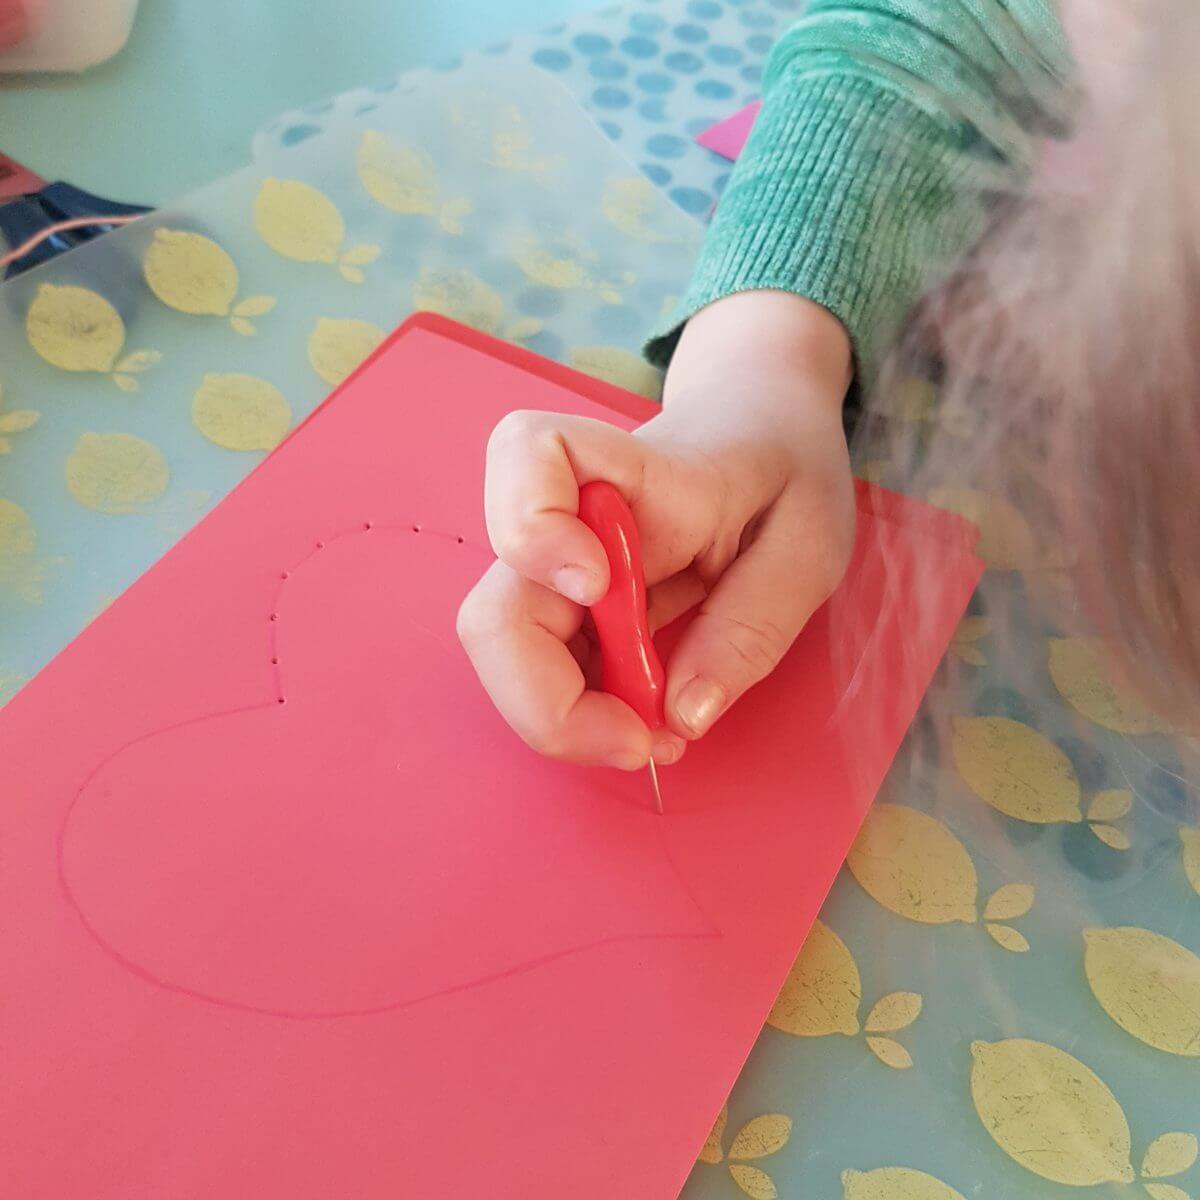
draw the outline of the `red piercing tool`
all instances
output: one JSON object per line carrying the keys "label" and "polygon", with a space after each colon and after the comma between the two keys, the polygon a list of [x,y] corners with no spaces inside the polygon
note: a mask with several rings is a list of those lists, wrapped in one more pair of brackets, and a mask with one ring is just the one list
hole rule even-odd
{"label": "red piercing tool", "polygon": [[[602,689],[629,705],[652,731],[664,725],[665,673],[653,644],[647,616],[647,594],[637,526],[627,501],[613,485],[599,480],[580,488],[578,516],[599,538],[608,558],[611,578],[608,593],[590,608],[600,644]],[[657,813],[664,812],[654,760],[648,763]]]}

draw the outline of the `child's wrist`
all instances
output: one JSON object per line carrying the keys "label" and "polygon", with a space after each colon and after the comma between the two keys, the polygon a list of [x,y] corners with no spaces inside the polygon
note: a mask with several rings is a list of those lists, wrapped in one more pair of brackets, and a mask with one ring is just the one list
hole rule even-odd
{"label": "child's wrist", "polygon": [[837,318],[814,302],[786,292],[765,290],[732,294],[698,311],[684,328],[667,377],[664,405],[686,407],[707,397],[718,402],[723,398],[737,405],[785,409],[790,413],[825,411],[838,417],[854,371],[850,338]]}

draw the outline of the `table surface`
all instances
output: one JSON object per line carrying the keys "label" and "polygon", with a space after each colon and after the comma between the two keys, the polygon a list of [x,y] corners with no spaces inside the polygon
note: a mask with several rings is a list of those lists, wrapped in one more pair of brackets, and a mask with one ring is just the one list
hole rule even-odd
{"label": "table surface", "polygon": [[[1105,675],[1077,626],[1068,596],[1044,613],[1029,600],[1038,584],[1057,585],[1060,554],[996,501],[965,491],[947,498],[982,519],[988,579],[888,783],[867,853],[851,857],[688,1185],[686,1196],[932,1200],[1144,1195],[1169,1200],[1200,1195],[1200,1171],[1193,1165],[1200,1063],[1200,837],[1197,833],[1196,743],[1164,729]],[[285,4],[193,5],[147,0],[124,55],[82,79],[9,80],[0,91],[4,149],[37,169],[120,198],[160,202],[250,160],[274,164],[282,149],[378,105],[380,93],[363,85],[549,21],[567,26],[496,47],[497,55],[555,73],[632,161],[686,213],[703,218],[727,175],[727,166],[689,143],[691,133],[752,97],[767,45],[798,0],[642,0],[594,14],[577,2],[347,3],[284,26]],[[38,428],[14,432],[0,493],[29,510],[0,508],[0,606],[11,623],[54,578],[56,541],[78,527],[112,556],[158,553],[258,459],[199,439],[185,413],[143,406],[98,376],[52,380],[75,389],[70,406],[49,404]],[[194,511],[176,509],[167,527],[153,515],[75,509],[61,485],[62,462],[92,399],[113,423],[159,441],[173,472],[167,503],[193,474],[207,489]],[[456,296],[458,317],[473,305],[545,353],[563,358],[584,317],[628,347],[658,312],[654,288],[620,306],[561,304],[514,269],[475,228],[454,253],[466,254],[471,236],[490,288]],[[294,352],[314,314],[287,315],[306,301],[300,276],[261,245],[245,217],[254,181],[196,196],[197,212],[237,261],[250,289],[279,292],[280,312],[261,317],[261,335],[237,344],[246,368],[271,374],[270,355]],[[174,404],[169,371],[191,371],[228,330],[198,318],[148,312],[143,300],[128,345],[166,349],[164,363],[146,369],[143,395]],[[54,374],[43,362],[16,364],[20,329],[6,345],[4,411],[34,406],[23,393]],[[361,305],[327,315],[393,321],[404,313],[368,279]],[[316,400],[316,385],[281,364],[274,376],[299,411]],[[392,273],[403,254],[347,199],[347,225],[382,242]],[[32,464],[40,453],[53,465],[55,495],[45,495]],[[95,552],[86,578],[97,592],[106,565]],[[915,406],[911,418],[934,429],[937,407]],[[99,596],[71,608],[67,638]]]}
{"label": "table surface", "polygon": [[314,102],[352,87],[390,79],[408,68],[447,58],[525,30],[536,31],[595,6],[594,0],[457,0],[343,0],[300,6],[280,0],[246,3],[239,0],[142,0],[128,44],[117,57],[81,75],[0,75],[0,148],[47,178],[64,178],[102,196],[157,205],[246,164],[251,136],[259,125],[286,109]]}

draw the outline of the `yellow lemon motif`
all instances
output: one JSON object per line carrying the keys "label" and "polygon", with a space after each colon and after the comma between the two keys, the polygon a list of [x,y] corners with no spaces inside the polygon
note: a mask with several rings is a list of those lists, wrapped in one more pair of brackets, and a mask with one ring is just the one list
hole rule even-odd
{"label": "yellow lemon motif", "polygon": [[930,492],[929,499],[933,504],[959,514],[976,525],[981,531],[976,553],[990,568],[1005,570],[1029,569],[1036,564],[1036,544],[1033,533],[1024,517],[1008,502],[998,497],[967,488],[940,488]]}
{"label": "yellow lemon motif", "polygon": [[914,1022],[920,1014],[922,1007],[922,998],[918,993],[899,991],[884,996],[871,1009],[866,1020],[865,1027],[868,1033],[882,1033],[893,1032],[906,1028]]}
{"label": "yellow lemon motif", "polygon": [[1166,936],[1136,927],[1085,930],[1085,971],[1091,991],[1109,1016],[1127,1032],[1144,1043],[1167,1053],[1200,1058],[1200,957]]}
{"label": "yellow lemon motif", "polygon": [[[784,1114],[773,1113],[752,1118],[734,1136],[728,1155],[728,1169],[730,1176],[742,1192],[753,1200],[774,1200],[779,1194],[769,1174],[759,1168],[744,1165],[746,1162],[766,1158],[780,1151],[790,1139],[793,1126],[792,1120]],[[721,1163],[724,1157],[722,1141],[728,1118],[727,1105],[721,1111],[698,1157],[698,1162],[713,1165]]]}
{"label": "yellow lemon motif", "polygon": [[974,864],[960,841],[938,820],[913,808],[883,803],[872,807],[848,856],[847,865],[856,880],[877,902],[906,919],[929,924],[975,921],[978,884]]}
{"label": "yellow lemon motif", "polygon": [[432,159],[428,154],[396,144],[383,134],[374,130],[365,130],[360,140],[355,162],[360,181],[369,195],[386,209],[403,214],[433,215],[437,210],[438,190],[437,174]]}
{"label": "yellow lemon motif", "polygon": [[171,308],[187,314],[224,316],[229,313],[236,295],[239,279],[237,267],[227,252],[214,241],[199,234],[159,228],[143,258],[143,271],[147,284],[158,299]]}
{"label": "yellow lemon motif", "polygon": [[939,1180],[925,1173],[907,1168],[887,1167],[865,1172],[850,1170],[843,1172],[842,1179],[844,1200],[964,1200],[961,1194]]}
{"label": "yellow lemon motif", "polygon": [[261,184],[254,203],[253,218],[256,230],[269,247],[284,257],[301,262],[334,263],[345,236],[344,220],[335,204],[319,190],[301,181],[267,178]]}
{"label": "yellow lemon motif", "polygon": [[735,1136],[730,1146],[728,1157],[733,1160],[756,1160],[776,1153],[786,1145],[792,1133],[793,1125],[791,1118],[781,1114],[766,1114],[752,1119],[745,1124]]}
{"label": "yellow lemon motif", "polygon": [[1124,1112],[1104,1082],[1074,1056],[1047,1044],[1019,1038],[992,1043],[972,1043],[971,1095],[984,1127],[1002,1149],[1027,1170],[1053,1182],[1074,1186],[1089,1186],[1109,1182],[1130,1183],[1136,1176],[1130,1161],[1131,1135]]}
{"label": "yellow lemon motif", "polygon": [[282,440],[291,424],[291,412],[287,401],[278,388],[261,378],[244,373],[208,373],[194,394],[192,404],[192,419],[198,430],[209,440],[222,447],[234,450],[271,450]]}
{"label": "yellow lemon motif", "polygon": [[65,471],[67,488],[74,499],[83,506],[102,513],[121,514],[136,512],[159,499],[167,488],[169,473],[166,461],[156,446],[140,437],[123,433],[88,433],[81,434],[67,460]]}
{"label": "yellow lemon motif", "polygon": [[764,1170],[740,1164],[730,1164],[729,1169],[730,1176],[742,1192],[752,1200],[778,1200],[779,1193],[771,1177]]}
{"label": "yellow lemon motif", "polygon": [[318,375],[327,383],[337,386],[378,347],[385,337],[384,331],[376,325],[363,320],[319,318],[308,340],[307,347],[309,362]]}
{"label": "yellow lemon motif", "polygon": [[0,498],[0,590],[8,592],[27,604],[40,604],[44,597],[44,584],[48,562],[36,558],[37,540],[35,528],[26,510],[14,502]]}
{"label": "yellow lemon motif", "polygon": [[698,1156],[698,1161],[711,1165],[721,1163],[723,1156],[722,1141],[728,1118],[728,1109],[725,1105],[719,1113],[709,1134]]}
{"label": "yellow lemon motif", "polygon": [[1127,688],[1118,688],[1106,661],[1104,644],[1099,638],[1049,638],[1049,672],[1057,690],[1081,714],[1102,727],[1122,734],[1135,735],[1171,732],[1171,725],[1147,706],[1141,698]]}
{"label": "yellow lemon motif", "polygon": [[436,271],[426,268],[414,283],[412,295],[414,310],[436,313],[459,321],[485,333],[498,333],[504,316],[504,301],[498,292],[469,271]]}
{"label": "yellow lemon motif", "polygon": [[[32,410],[14,410],[0,413],[0,455],[11,453],[12,449],[11,435],[25,432],[34,427],[40,419],[40,414]],[[3,404],[3,387],[0,385],[0,408]]]}
{"label": "yellow lemon motif", "polygon": [[[858,969],[850,950],[830,928],[817,920],[785,981],[766,1024],[791,1035],[817,1037],[838,1034],[852,1037],[860,1031],[858,1013],[862,990]],[[864,1027],[866,1047],[883,1063],[896,1070],[913,1066],[908,1050],[890,1037],[878,1036],[906,1028],[916,1020],[922,1009],[922,996],[911,992],[896,992],[883,996],[869,1011]]]}
{"label": "yellow lemon motif", "polygon": [[577,347],[569,353],[569,364],[579,371],[645,397],[657,399],[661,393],[662,383],[662,374],[639,356],[619,347],[598,345]]}
{"label": "yellow lemon motif", "polygon": [[563,165],[563,159],[557,156],[540,156],[534,153],[534,139],[528,124],[522,113],[513,106],[503,110],[496,119],[492,134],[490,164],[504,170],[526,172],[544,182]]}
{"label": "yellow lemon motif", "polygon": [[963,619],[954,633],[950,647],[953,654],[962,661],[974,666],[985,666],[988,658],[976,644],[991,633],[991,618],[973,615]]}
{"label": "yellow lemon motif", "polygon": [[1148,1148],[1143,1158],[1141,1170],[1143,1177],[1158,1178],[1180,1174],[1190,1169],[1195,1163],[1200,1152],[1200,1144],[1194,1134],[1175,1132],[1161,1135]]}
{"label": "yellow lemon motif", "polygon": [[955,764],[962,779],[975,794],[1003,814],[1032,823],[1073,822],[1083,821],[1079,783],[1069,758],[1059,747],[1025,724],[1005,717],[955,718],[952,742]]}
{"label": "yellow lemon motif", "polygon": [[636,240],[653,243],[677,240],[672,234],[662,231],[663,218],[674,214],[664,207],[662,195],[648,180],[639,176],[613,178],[607,181],[601,199],[601,211],[608,222],[621,232]]}
{"label": "yellow lemon motif", "polygon": [[0,669],[0,706],[7,704],[21,689],[28,681],[28,677],[21,673],[9,670]]}
{"label": "yellow lemon motif", "polygon": [[567,290],[588,287],[591,282],[590,275],[582,263],[569,256],[556,256],[541,245],[533,237],[525,237],[518,240],[513,247],[513,258],[524,274],[533,282],[552,289]]}
{"label": "yellow lemon motif", "polygon": [[860,976],[853,956],[843,941],[825,923],[816,920],[767,1019],[767,1024],[783,1032],[800,1036],[815,1037],[837,1034],[852,1036],[859,1032],[858,1012],[862,991]]}
{"label": "yellow lemon motif", "polygon": [[120,315],[108,300],[91,290],[79,287],[42,284],[28,310],[25,323],[27,338],[32,349],[50,365],[72,372],[92,371],[106,374],[112,370],[125,342],[125,327]]}
{"label": "yellow lemon motif", "polygon": [[0,499],[0,569],[13,560],[32,554],[36,546],[36,536],[33,525],[26,511],[19,505],[6,499]]}
{"label": "yellow lemon motif", "polygon": [[1181,827],[1179,833],[1182,846],[1183,863],[1186,876],[1196,893],[1200,896],[1200,828]]}

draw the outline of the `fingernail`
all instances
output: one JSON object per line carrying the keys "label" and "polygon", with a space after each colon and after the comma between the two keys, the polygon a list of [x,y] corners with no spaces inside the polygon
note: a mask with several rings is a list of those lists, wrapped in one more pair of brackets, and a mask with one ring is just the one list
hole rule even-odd
{"label": "fingernail", "polygon": [[672,765],[680,759],[683,753],[684,746],[680,739],[672,737],[660,739],[653,745],[652,758],[657,765],[664,766]]}
{"label": "fingernail", "polygon": [[700,736],[707,732],[726,706],[727,700],[725,690],[715,683],[700,677],[695,677],[686,684],[677,698],[676,711],[680,721],[694,736]]}
{"label": "fingernail", "polygon": [[552,578],[553,589],[572,601],[585,606],[591,604],[596,598],[596,580],[584,567],[568,565],[559,569]]}

